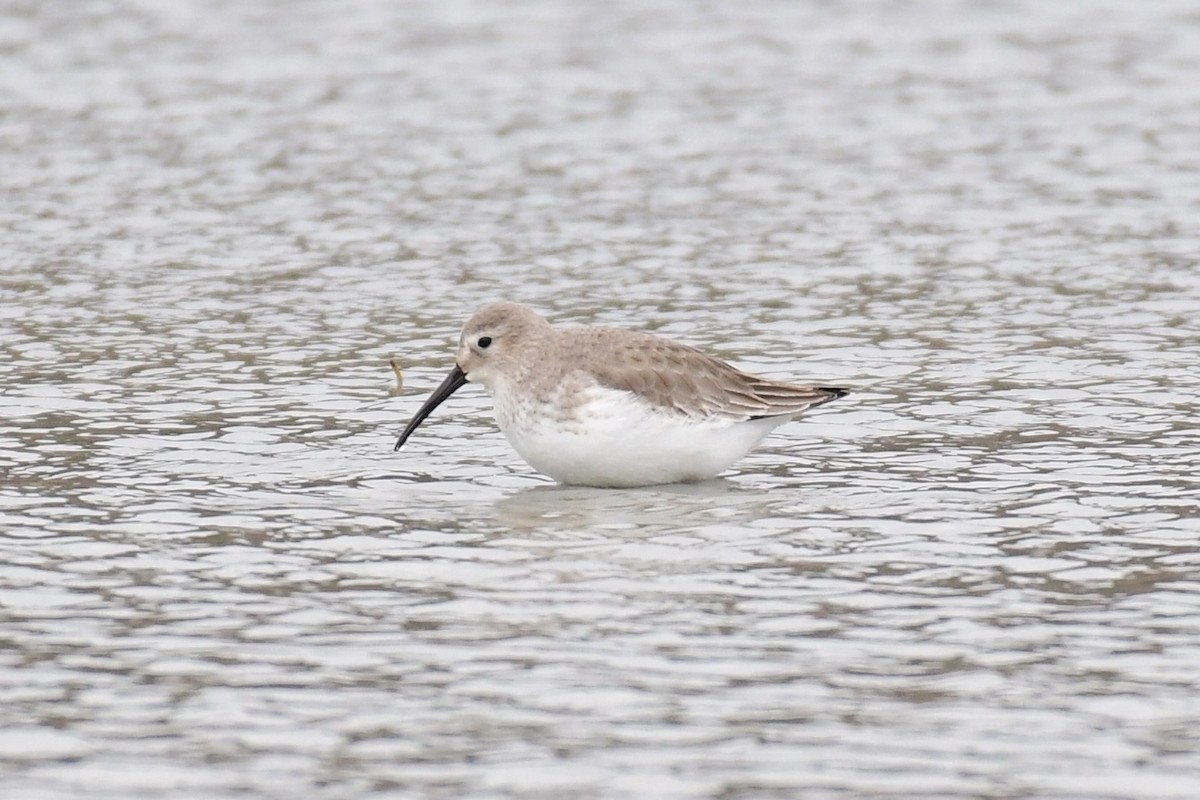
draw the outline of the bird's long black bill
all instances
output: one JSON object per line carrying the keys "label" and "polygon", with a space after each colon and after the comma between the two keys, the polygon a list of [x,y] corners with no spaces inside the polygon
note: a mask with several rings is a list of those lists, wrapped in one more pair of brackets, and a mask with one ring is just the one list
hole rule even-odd
{"label": "bird's long black bill", "polygon": [[402,432],[393,450],[398,451],[417,427],[444,401],[448,398],[458,389],[467,382],[466,376],[456,363],[454,368],[418,411]]}

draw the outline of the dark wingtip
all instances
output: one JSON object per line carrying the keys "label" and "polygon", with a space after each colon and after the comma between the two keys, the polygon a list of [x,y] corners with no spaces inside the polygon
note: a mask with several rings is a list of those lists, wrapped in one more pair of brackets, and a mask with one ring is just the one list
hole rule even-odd
{"label": "dark wingtip", "polygon": [[818,387],[820,391],[828,393],[831,395],[826,402],[844,397],[845,396],[850,393],[850,389],[829,387]]}

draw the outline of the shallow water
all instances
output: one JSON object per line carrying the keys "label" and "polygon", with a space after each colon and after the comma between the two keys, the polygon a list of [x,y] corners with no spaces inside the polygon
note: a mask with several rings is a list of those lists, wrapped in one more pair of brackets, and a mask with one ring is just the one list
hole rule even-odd
{"label": "shallow water", "polygon": [[[0,262],[0,775],[6,797],[246,797],[1195,798],[1200,792],[1200,573],[1196,420],[1200,373],[1199,97],[1200,19],[1190,4],[962,2],[774,3],[704,8],[672,0],[579,7],[547,3],[147,3],[15,4],[0,16],[0,180],[5,246]],[[449,367],[457,328],[475,306],[502,297],[532,303],[560,322],[597,322],[657,331],[703,346],[755,372],[856,389],[777,433],[722,479],[698,485],[621,491],[559,488],[528,470],[496,431],[482,391],[464,388],[394,454],[394,436]],[[404,363],[407,393],[391,396],[390,355]]]}

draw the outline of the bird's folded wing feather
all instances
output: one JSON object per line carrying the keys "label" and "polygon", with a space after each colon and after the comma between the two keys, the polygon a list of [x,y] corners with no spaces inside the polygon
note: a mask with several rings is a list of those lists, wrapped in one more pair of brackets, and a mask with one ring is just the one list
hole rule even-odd
{"label": "bird's folded wing feather", "polygon": [[576,362],[593,374],[600,385],[634,393],[653,405],[668,411],[699,418],[724,417],[737,420],[797,414],[814,405],[833,399],[839,395],[817,387],[784,383],[748,374],[695,348],[648,334],[631,339],[627,331],[614,338],[611,329],[589,329],[596,341],[572,343]]}

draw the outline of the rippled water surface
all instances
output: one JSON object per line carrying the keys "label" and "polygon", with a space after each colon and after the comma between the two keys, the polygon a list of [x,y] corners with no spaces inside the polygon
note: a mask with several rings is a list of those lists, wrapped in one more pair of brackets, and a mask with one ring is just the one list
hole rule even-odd
{"label": "rippled water surface", "polygon": [[[1200,795],[1200,442],[1196,436],[1200,371],[1200,15],[1193,4],[950,0],[850,3],[256,2],[9,2],[0,24],[0,694],[0,795],[35,800],[66,798],[1194,798]],[[501,297],[531,303],[559,322],[596,322],[663,332],[771,376],[853,387],[855,393],[779,430],[726,476],[705,484],[623,491],[558,488],[526,467],[497,433],[484,392],[467,386],[395,454],[394,435],[450,366],[458,325],[476,306]],[[408,390],[396,397],[388,357],[402,361]]]}

